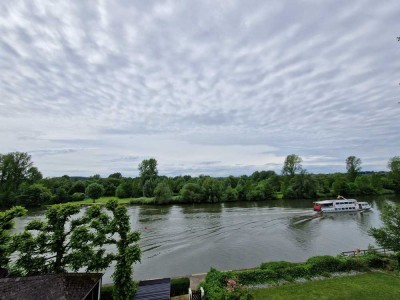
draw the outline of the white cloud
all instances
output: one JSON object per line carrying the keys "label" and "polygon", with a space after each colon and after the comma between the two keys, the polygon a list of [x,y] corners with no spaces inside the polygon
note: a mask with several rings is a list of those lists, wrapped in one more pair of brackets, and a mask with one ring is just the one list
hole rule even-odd
{"label": "white cloud", "polygon": [[[338,166],[349,155],[361,156],[365,165],[375,169],[385,169],[388,158],[398,154],[400,134],[397,76],[400,65],[398,57],[400,45],[396,40],[400,7],[397,1],[387,1],[384,6],[374,1],[332,1],[318,2],[252,1],[196,2],[98,1],[96,5],[87,2],[16,1],[0,3],[0,153],[11,151],[33,151],[39,149],[96,149],[46,156],[34,155],[35,162],[46,175],[58,175],[79,170],[88,174],[117,172],[116,168],[129,169],[122,158],[156,156],[160,161],[160,173],[200,172],[220,175],[224,172],[248,172],[269,167],[279,170],[285,156],[294,152],[304,157],[304,166],[311,170],[338,170]],[[219,161],[218,165],[196,165],[200,161]],[[127,175],[136,174],[135,166]],[[183,161],[187,168],[179,167]]]}

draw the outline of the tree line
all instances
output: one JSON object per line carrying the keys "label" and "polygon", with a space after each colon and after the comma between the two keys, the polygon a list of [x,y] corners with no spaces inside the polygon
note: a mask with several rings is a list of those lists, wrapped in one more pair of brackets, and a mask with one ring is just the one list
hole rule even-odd
{"label": "tree line", "polygon": [[280,174],[270,170],[257,171],[249,176],[230,176],[222,178],[216,178],[204,175],[194,177],[187,175],[171,177],[158,175],[157,160],[153,158],[144,160],[138,165],[139,176],[135,178],[124,177],[119,173],[110,174],[107,178],[103,178],[99,175],[83,178],[65,176],[50,178],[44,178],[38,169],[34,166],[30,156],[26,153],[12,152],[0,156],[0,206],[5,208],[17,205],[28,207],[35,207],[47,204],[54,204],[79,201],[89,197],[94,201],[103,196],[114,196],[120,198],[129,198],[152,197],[157,205],[171,202],[194,203],[206,202],[210,203],[230,201],[256,201],[273,199],[280,197],[289,199],[327,197],[335,196],[339,194],[344,196],[367,195],[373,195],[387,193],[400,193],[400,156],[395,156],[388,161],[388,172],[362,172],[361,167],[362,163],[361,159],[350,155],[345,161],[347,173],[321,174],[310,174],[302,165],[302,158],[295,154],[287,155]]}

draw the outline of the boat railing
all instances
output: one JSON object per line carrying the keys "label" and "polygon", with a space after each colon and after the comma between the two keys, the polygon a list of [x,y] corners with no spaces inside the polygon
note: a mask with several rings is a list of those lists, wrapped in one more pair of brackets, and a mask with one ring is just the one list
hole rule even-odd
{"label": "boat railing", "polygon": [[384,248],[372,248],[370,249],[356,249],[352,251],[348,251],[342,252],[342,255],[347,256],[353,256],[364,255],[370,253],[378,253],[389,254],[395,252],[391,250]]}

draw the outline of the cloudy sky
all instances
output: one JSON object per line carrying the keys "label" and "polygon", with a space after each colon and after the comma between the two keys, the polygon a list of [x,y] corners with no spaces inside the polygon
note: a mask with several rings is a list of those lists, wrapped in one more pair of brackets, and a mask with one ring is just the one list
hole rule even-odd
{"label": "cloudy sky", "polygon": [[362,158],[363,170],[385,170],[388,158],[400,154],[400,44],[396,37],[400,36],[400,4],[399,0],[387,1],[213,1],[48,1],[0,1],[0,153],[19,151],[30,153],[35,164],[45,176],[109,174],[117,171],[127,176],[137,176],[137,166],[144,158],[155,157],[159,163],[159,173],[163,175],[208,174],[215,176],[250,174],[256,170],[281,170],[286,155],[294,153],[303,158],[303,165],[310,173],[345,171],[345,158],[352,155]]}

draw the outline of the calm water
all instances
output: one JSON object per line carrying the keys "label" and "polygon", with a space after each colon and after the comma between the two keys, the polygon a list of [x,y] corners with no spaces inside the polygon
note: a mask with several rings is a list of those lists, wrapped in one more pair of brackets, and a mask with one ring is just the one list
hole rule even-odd
{"label": "calm water", "polygon": [[[373,206],[373,211],[361,213],[341,213],[322,216],[312,211],[312,200],[278,200],[265,202],[208,204],[160,206],[130,206],[128,209],[134,229],[142,231],[141,248],[143,252],[141,264],[135,265],[135,279],[143,279],[186,275],[208,271],[212,267],[225,270],[254,267],[262,262],[276,260],[303,261],[311,256],[329,254],[334,255],[357,248],[366,249],[369,244],[375,245],[374,239],[368,236],[367,231],[372,226],[381,226],[380,211],[386,201],[400,202],[400,196],[383,196],[370,198],[357,198],[368,202]],[[32,212],[18,220],[16,231],[21,231],[26,223],[31,219],[43,216],[44,210]],[[112,267],[110,267],[103,278],[103,283],[111,282]]]}

